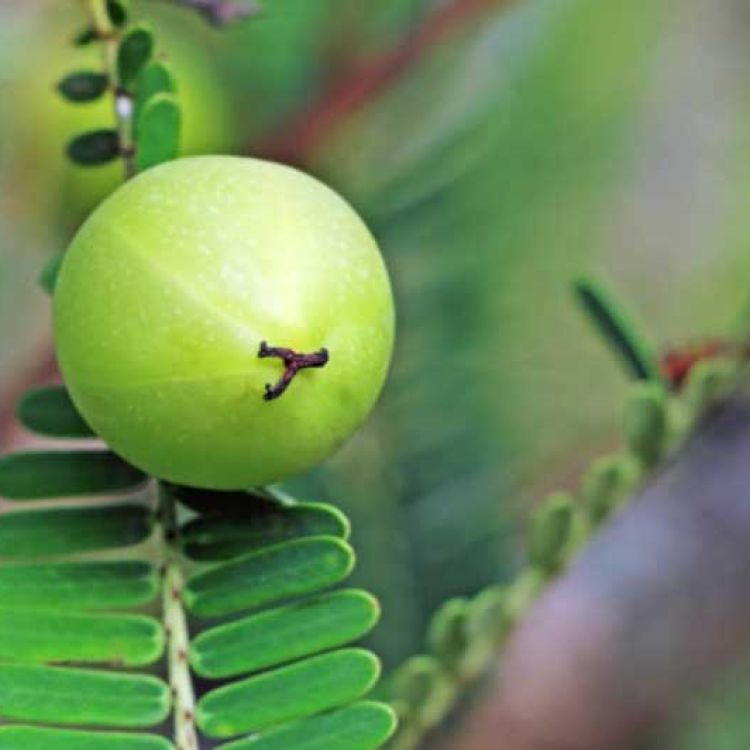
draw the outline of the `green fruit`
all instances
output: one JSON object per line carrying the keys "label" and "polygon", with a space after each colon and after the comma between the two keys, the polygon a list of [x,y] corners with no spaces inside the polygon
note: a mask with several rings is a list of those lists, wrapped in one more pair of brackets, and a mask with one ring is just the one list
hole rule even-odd
{"label": "green fruit", "polygon": [[[149,170],[122,186],[91,215],[74,239],[62,266],[54,297],[55,331],[59,364],[73,399],[88,423],[124,458],[157,477],[197,487],[236,489],[276,482],[311,468],[332,453],[366,417],[382,388],[392,348],[395,317],[389,280],[378,247],[362,221],[339,196],[314,179],[288,167],[241,157],[214,156],[180,159]],[[277,384],[286,367],[280,358],[259,356],[263,342],[309,355],[327,349],[330,360],[323,366],[300,369],[282,395],[266,401],[266,384]]]}

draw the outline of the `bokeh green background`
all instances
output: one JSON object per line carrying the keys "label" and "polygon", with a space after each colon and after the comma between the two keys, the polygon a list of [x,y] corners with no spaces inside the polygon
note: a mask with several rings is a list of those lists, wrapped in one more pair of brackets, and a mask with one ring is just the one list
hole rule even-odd
{"label": "bokeh green background", "polygon": [[[733,333],[741,323],[750,284],[750,159],[750,9],[739,0],[525,0],[492,8],[430,48],[305,154],[305,166],[341,191],[363,213],[381,243],[394,279],[399,312],[399,337],[391,379],[372,420],[343,451],[313,475],[293,482],[295,490],[342,504],[354,520],[360,582],[381,596],[385,616],[372,642],[389,667],[421,648],[429,615],[444,599],[511,576],[522,554],[521,526],[530,506],[548,489],[570,486],[587,459],[610,449],[627,381],[571,303],[570,281],[581,272],[607,279],[631,305],[657,344],[667,347]],[[48,304],[33,280],[48,256],[64,247],[82,218],[118,181],[117,166],[85,170],[65,164],[65,140],[85,128],[107,126],[110,114],[106,105],[66,105],[55,96],[54,83],[67,72],[91,65],[91,53],[68,44],[83,22],[78,2],[21,0],[0,5],[0,399],[7,396],[49,349]],[[263,16],[221,33],[169,4],[141,0],[137,11],[158,26],[161,50],[175,66],[186,118],[185,153],[263,153],[264,145],[364,62],[397,47],[442,2],[435,0],[267,0]],[[721,693],[730,697],[688,716],[670,747],[744,748],[749,731],[735,675]]]}

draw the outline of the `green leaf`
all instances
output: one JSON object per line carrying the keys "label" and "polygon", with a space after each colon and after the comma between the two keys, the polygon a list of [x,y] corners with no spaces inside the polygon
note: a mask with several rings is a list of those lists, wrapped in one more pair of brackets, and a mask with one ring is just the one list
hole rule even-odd
{"label": "green leaf", "polygon": [[134,94],[134,115],[136,126],[141,112],[148,101],[153,97],[161,93],[176,94],[176,83],[170,67],[166,62],[159,60],[153,60],[141,69],[136,79]]}
{"label": "green leaf", "polygon": [[22,424],[29,429],[39,434],[53,437],[72,438],[95,437],[95,434],[83,419],[73,403],[67,389],[63,386],[44,386],[26,391],[19,402],[17,409],[17,415]]}
{"label": "green leaf", "polygon": [[107,0],[106,4],[108,16],[114,25],[119,28],[123,27],[128,22],[128,7],[129,3],[125,0]]}
{"label": "green leaf", "polygon": [[302,503],[288,508],[261,499],[253,504],[256,510],[254,514],[244,518],[196,518],[181,528],[180,536],[184,553],[195,560],[220,560],[232,558],[250,551],[288,540],[309,536],[332,536],[347,539],[350,532],[349,520],[337,509],[327,504]]}
{"label": "green leaf", "polygon": [[653,467],[664,455],[668,433],[668,405],[666,388],[660,383],[648,382],[636,386],[631,393],[625,408],[623,419],[623,427],[631,452],[645,467]]}
{"label": "green leaf", "polygon": [[96,29],[92,27],[86,27],[79,32],[73,39],[73,43],[75,46],[82,47],[86,46],[98,39],[98,35]]}
{"label": "green leaf", "polygon": [[570,538],[573,525],[574,515],[571,497],[566,493],[557,493],[550,496],[540,508],[536,510],[531,520],[528,539],[529,555],[531,565],[545,571],[551,572],[557,569],[564,561],[566,545]]}
{"label": "green leaf", "polygon": [[581,278],[575,282],[574,289],[581,306],[615,352],[625,364],[635,378],[643,380],[662,380],[658,359],[652,346],[640,333],[638,328],[610,291],[600,283],[587,278]]}
{"label": "green leaf", "polygon": [[151,97],[143,107],[139,114],[136,125],[136,137],[137,145],[135,160],[137,170],[142,171],[175,158],[179,155],[181,116],[179,105],[173,94],[162,93]]}
{"label": "green leaf", "polygon": [[436,613],[432,620],[428,635],[428,643],[431,651],[449,672],[460,673],[462,663],[468,648],[467,620],[468,612],[468,601],[463,598],[455,598],[446,602]]}
{"label": "green leaf", "polygon": [[145,26],[141,25],[130,28],[125,34],[120,41],[117,54],[117,65],[118,79],[120,86],[126,90],[130,90],[142,68],[147,64],[153,55],[154,47],[154,36],[150,29]]}
{"label": "green leaf", "polygon": [[377,601],[365,591],[349,590],[336,592],[260,613],[201,633],[191,644],[190,660],[195,672],[204,677],[221,678],[255,671],[344,645],[361,637],[374,627],[379,617],[379,607]]}
{"label": "green leaf", "polygon": [[171,701],[168,686],[155,677],[114,672],[31,665],[0,664],[0,717],[10,720],[58,724],[71,726],[82,725],[133,728],[152,726],[164,720],[169,712]]}
{"label": "green leaf", "polygon": [[205,734],[214,738],[228,738],[247,732],[255,732],[289,721],[341,706],[357,699],[367,692],[376,682],[380,672],[378,660],[369,652],[358,649],[346,649],[311,658],[210,692],[199,701],[196,714],[198,725]]}
{"label": "green leaf", "polygon": [[51,256],[44,266],[39,276],[38,281],[40,285],[48,294],[52,295],[54,290],[64,257],[64,253],[57,253]]}
{"label": "green leaf", "polygon": [[469,645],[465,660],[465,668],[472,676],[480,673],[492,660],[498,647],[510,631],[510,620],[507,610],[507,590],[499,585],[491,585],[479,593],[469,604],[466,621],[466,629]]}
{"label": "green leaf", "polygon": [[333,585],[348,576],[354,566],[354,554],[352,548],[340,539],[329,537],[312,537],[305,539],[279,544],[248,555],[198,574],[188,581],[185,591],[185,604],[194,614],[204,617],[217,617],[288,598],[314,592]]}
{"label": "green leaf", "polygon": [[119,492],[134,489],[148,480],[144,473],[125,462],[113,453],[101,450],[85,451],[46,451],[13,453],[0,458],[0,495],[13,500],[36,499]]}
{"label": "green leaf", "polygon": [[455,699],[455,688],[444,669],[434,657],[418,655],[410,658],[393,674],[391,681],[391,690],[394,700],[411,721],[425,728],[431,728],[441,721]]}
{"label": "green leaf", "polygon": [[626,455],[613,455],[601,457],[594,461],[583,476],[581,494],[590,518],[594,524],[598,524],[606,519],[634,488],[638,475],[637,467],[631,457]]}
{"label": "green leaf", "polygon": [[160,580],[156,566],[144,561],[119,561],[115,562],[85,562],[30,564],[7,564],[0,566],[0,611],[7,607],[33,607],[43,605],[47,608],[59,608],[86,610],[110,610],[144,605],[154,600],[158,592]]}
{"label": "green leaf", "polygon": [[[161,656],[164,648],[164,632],[160,623],[151,617],[122,614],[92,614],[51,611],[39,608],[18,610],[3,608],[0,617],[0,659],[9,661],[98,663],[127,667],[151,664]],[[45,602],[39,601],[39,607],[45,607]]]}
{"label": "green leaf", "polygon": [[549,577],[549,571],[528,565],[525,569],[521,570],[514,580],[507,588],[506,607],[505,606],[508,625],[511,626],[519,622],[536,600],[548,581]]}
{"label": "green leaf", "polygon": [[119,136],[114,129],[100,129],[85,133],[75,137],[68,143],[66,151],[70,160],[81,166],[96,166],[106,164],[116,159],[120,154]]}
{"label": "green leaf", "polygon": [[103,73],[88,71],[83,71],[71,74],[65,77],[58,85],[58,90],[63,97],[69,101],[74,102],[88,102],[93,101],[101,97],[107,90],[109,83],[108,77]]}
{"label": "green leaf", "polygon": [[0,750],[104,750],[174,750],[174,748],[166,739],[152,735],[93,732],[56,729],[28,726],[1,726],[0,731]]}
{"label": "green leaf", "polygon": [[130,503],[126,504],[52,508],[6,513],[0,516],[0,557],[21,559],[63,555],[130,546],[144,541],[151,533],[153,526],[153,515],[149,509],[139,504]]}
{"label": "green leaf", "polygon": [[382,704],[371,702],[360,702],[341,709],[283,726],[265,733],[223,745],[219,750],[304,750],[374,750],[382,746],[393,733],[396,727],[395,715],[390,708]]}
{"label": "green leaf", "polygon": [[725,359],[699,361],[693,366],[684,387],[684,400],[694,416],[699,417],[701,413],[727,396],[736,382],[737,370],[736,362]]}

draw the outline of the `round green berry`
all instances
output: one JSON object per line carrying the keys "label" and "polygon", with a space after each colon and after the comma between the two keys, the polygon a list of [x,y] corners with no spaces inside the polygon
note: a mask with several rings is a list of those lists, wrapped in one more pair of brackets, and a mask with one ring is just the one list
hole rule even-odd
{"label": "round green berry", "polygon": [[361,424],[374,405],[385,378],[393,345],[394,313],[390,282],[376,243],[359,217],[341,197],[313,178],[286,166],[241,157],[213,156],[176,160],[145,172],[122,186],[91,215],[74,239],[61,268],[54,299],[55,337],[60,368],[73,400],[91,427],[124,459],[160,478],[197,487],[237,489],[275,482],[307,470],[325,459]]}

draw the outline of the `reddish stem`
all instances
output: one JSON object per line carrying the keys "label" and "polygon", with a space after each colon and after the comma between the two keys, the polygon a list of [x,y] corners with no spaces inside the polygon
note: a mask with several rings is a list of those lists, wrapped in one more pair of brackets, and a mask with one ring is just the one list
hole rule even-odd
{"label": "reddish stem", "polygon": [[508,4],[512,0],[452,0],[429,13],[424,20],[393,48],[374,58],[353,63],[346,74],[332,84],[319,100],[292,120],[279,134],[270,136],[265,142],[253,146],[254,153],[292,164],[305,164],[313,152],[357,110],[377,97],[433,49],[459,33],[470,23],[482,15]]}

